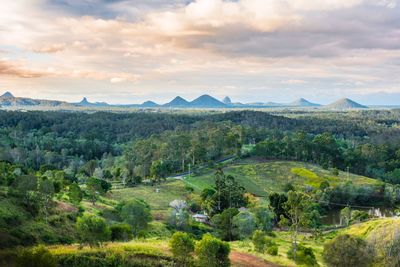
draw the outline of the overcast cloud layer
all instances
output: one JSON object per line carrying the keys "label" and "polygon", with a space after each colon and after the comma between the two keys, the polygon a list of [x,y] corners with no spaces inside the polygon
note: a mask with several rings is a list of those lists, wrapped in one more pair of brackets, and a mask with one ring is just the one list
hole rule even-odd
{"label": "overcast cloud layer", "polygon": [[396,0],[240,0],[233,1],[209,0],[185,1],[179,0],[16,0],[0,2],[0,91],[12,91],[15,95],[76,101],[87,95],[91,100],[115,103],[137,103],[149,99],[164,102],[177,94],[190,99],[204,93],[220,97],[227,95],[238,101],[291,101],[299,97],[325,103],[347,95],[361,99],[367,104],[380,103],[386,99],[392,104],[400,103],[400,3]]}

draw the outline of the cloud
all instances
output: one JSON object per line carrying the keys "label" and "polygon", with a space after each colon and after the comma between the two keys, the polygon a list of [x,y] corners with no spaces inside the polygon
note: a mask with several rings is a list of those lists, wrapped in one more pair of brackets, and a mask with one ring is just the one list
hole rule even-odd
{"label": "cloud", "polygon": [[308,83],[307,81],[303,80],[289,79],[291,80],[282,81],[283,84],[288,84],[293,85],[300,84],[304,84]]}
{"label": "cloud", "polygon": [[124,82],[128,79],[121,77],[114,77],[110,79],[110,82],[113,83],[119,83]]}
{"label": "cloud", "polygon": [[36,78],[41,77],[45,74],[43,72],[32,70],[25,68],[19,64],[16,63],[3,60],[0,60],[0,75],[8,75],[17,77],[22,78]]}
{"label": "cloud", "polygon": [[37,53],[54,53],[62,51],[65,49],[65,44],[61,43],[62,44],[53,44],[40,47],[34,48],[31,50]]}
{"label": "cloud", "polygon": [[182,90],[197,92],[213,87],[218,93],[229,85],[235,86],[235,95],[246,94],[248,88],[286,88],[289,83],[307,91],[304,81],[322,88],[314,92],[331,89],[339,84],[349,90],[359,81],[364,82],[366,88],[396,87],[400,55],[400,21],[399,16],[400,8],[396,0],[231,0],[198,0],[194,1],[178,0],[118,1],[96,0],[85,1],[71,0],[18,0],[0,4],[4,15],[0,17],[0,48],[7,59],[8,70],[0,73],[22,71],[26,74],[12,74],[16,77],[56,77],[61,89],[66,83],[81,80],[105,81],[108,87],[111,82],[114,88],[125,90],[129,82],[137,84],[141,89],[140,94]]}

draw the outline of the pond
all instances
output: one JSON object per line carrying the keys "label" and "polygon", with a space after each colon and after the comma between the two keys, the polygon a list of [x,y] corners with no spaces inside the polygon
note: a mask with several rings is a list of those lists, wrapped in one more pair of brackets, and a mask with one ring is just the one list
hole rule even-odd
{"label": "pond", "polygon": [[[394,208],[386,207],[381,207],[377,208],[362,208],[352,209],[355,210],[360,210],[365,211],[370,215],[374,217],[380,218],[391,217],[396,216],[395,210]],[[331,209],[333,210],[329,210],[327,214],[323,216],[322,221],[323,224],[328,225],[340,225],[340,209]]]}

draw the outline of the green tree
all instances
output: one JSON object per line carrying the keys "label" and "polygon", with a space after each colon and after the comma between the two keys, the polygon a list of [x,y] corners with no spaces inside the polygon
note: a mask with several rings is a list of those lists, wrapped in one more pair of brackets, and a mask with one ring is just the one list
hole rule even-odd
{"label": "green tree", "polygon": [[157,161],[153,161],[150,168],[150,174],[156,184],[160,184],[161,180],[161,179],[166,177],[168,173],[168,167],[166,163],[161,160],[155,160]]}
{"label": "green tree", "polygon": [[294,191],[288,191],[288,199],[284,206],[289,219],[289,223],[293,246],[293,258],[296,263],[297,249],[297,245],[298,235],[300,227],[308,227],[310,224],[310,207],[311,203],[309,197],[303,193]]}
{"label": "green tree", "polygon": [[111,236],[111,232],[104,219],[101,218],[94,215],[86,214],[81,217],[78,217],[76,225],[77,230],[80,238],[81,244],[88,244],[91,246],[96,246],[100,245],[104,242],[110,240]]}
{"label": "green tree", "polygon": [[111,235],[111,240],[114,241],[128,241],[132,239],[133,237],[132,233],[132,229],[130,225],[129,224],[121,223],[117,223],[119,224],[114,224],[110,227]]}
{"label": "green tree", "polygon": [[249,237],[250,237],[256,228],[256,218],[254,214],[246,210],[247,211],[242,211],[233,217],[233,223],[235,231],[237,231],[237,236],[238,236],[242,239]]}
{"label": "green tree", "polygon": [[217,236],[224,240],[229,241],[230,241],[234,240],[238,238],[238,232],[235,228],[235,226],[233,222],[233,218],[238,214],[238,210],[234,208],[229,208],[224,210],[221,214],[217,214],[213,216],[211,220],[214,225],[216,230]]}
{"label": "green tree", "polygon": [[76,205],[77,205],[81,202],[83,197],[83,193],[80,187],[77,183],[73,183],[69,185],[68,195],[70,202]]}
{"label": "green tree", "polygon": [[275,215],[273,211],[271,211],[269,207],[265,206],[259,206],[253,209],[253,211],[256,217],[256,220],[257,228],[263,231],[270,232],[273,228]]}
{"label": "green tree", "polygon": [[87,191],[91,199],[93,205],[95,205],[96,202],[98,198],[98,196],[104,193],[104,190],[102,186],[102,180],[92,177],[91,177],[87,179],[86,183]]}
{"label": "green tree", "polygon": [[192,238],[186,233],[181,232],[177,232],[173,234],[169,243],[172,253],[178,264],[178,266],[182,266],[184,267],[191,266],[193,261],[193,257],[192,254],[194,250],[194,242]]}
{"label": "green tree", "polygon": [[198,257],[198,266],[203,267],[226,267],[230,266],[230,262],[229,257],[230,249],[229,244],[218,239],[209,234],[205,234],[202,238],[197,244],[195,250]]}
{"label": "green tree", "polygon": [[146,202],[138,200],[133,200],[128,202],[123,203],[122,207],[120,209],[121,216],[125,222],[132,226],[133,235],[137,236],[140,231],[147,229],[149,223],[152,219],[149,206]]}
{"label": "green tree", "polygon": [[285,205],[285,204],[287,200],[287,196],[285,194],[273,193],[269,195],[269,201],[271,206],[273,210],[276,215],[275,218],[279,219],[282,216],[280,215],[286,216]]}
{"label": "green tree", "polygon": [[47,220],[50,206],[52,202],[52,199],[55,193],[54,185],[53,182],[47,179],[43,180],[42,180],[39,185],[39,191],[42,197],[42,205],[45,216],[46,222]]}
{"label": "green tree", "polygon": [[369,266],[373,259],[373,254],[364,240],[360,238],[347,235],[341,235],[328,242],[324,245],[323,258],[326,264],[330,267],[335,267],[339,266],[344,267],[353,267],[355,266],[360,267]]}
{"label": "green tree", "polygon": [[238,208],[243,207],[247,205],[247,200],[245,196],[245,189],[237,182],[233,176],[229,175],[225,176],[222,169],[218,169],[215,174],[215,191],[216,191],[212,197],[213,201],[216,205],[213,210],[219,213],[228,208]]}

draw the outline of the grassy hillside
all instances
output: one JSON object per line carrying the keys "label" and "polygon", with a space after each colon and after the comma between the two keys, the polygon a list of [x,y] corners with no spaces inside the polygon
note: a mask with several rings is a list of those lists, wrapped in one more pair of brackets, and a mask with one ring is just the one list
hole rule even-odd
{"label": "grassy hillside", "polygon": [[[298,186],[306,186],[319,187],[322,181],[326,181],[333,186],[341,182],[349,180],[355,184],[378,185],[382,183],[377,180],[345,172],[340,172],[337,176],[331,171],[323,169],[315,165],[301,162],[283,161],[259,162],[246,161],[246,162],[229,165],[224,168],[224,173],[228,175],[232,175],[250,192],[258,196],[265,196],[270,192],[282,191],[286,183],[290,182]],[[185,182],[196,190],[201,190],[214,184],[214,170],[206,170],[196,175],[196,174],[186,178]]]}
{"label": "grassy hillside", "polygon": [[[172,200],[179,199],[183,199],[186,193],[184,183],[179,180],[169,180],[166,182],[164,182],[160,185],[156,187],[147,185],[141,185],[136,187],[130,188],[113,189],[111,193],[107,196],[117,201],[122,201],[137,198],[145,201],[149,204],[154,215],[159,216],[157,215],[163,216],[169,208],[169,204]],[[156,192],[156,188],[160,189]]]}
{"label": "grassy hillside", "polygon": [[381,219],[372,220],[359,224],[355,224],[344,230],[341,232],[348,234],[358,236],[362,238],[369,238],[373,237],[376,233],[384,233],[388,234],[395,231],[400,231],[400,218],[383,218]]}
{"label": "grassy hillside", "polygon": [[[324,243],[341,234],[348,234],[359,237],[371,242],[373,244],[377,244],[374,240],[377,235],[384,240],[389,240],[400,230],[400,218],[383,218],[381,219],[376,219],[352,225],[347,228],[335,231],[327,232],[317,239],[313,238],[309,235],[300,235],[299,237],[300,243],[312,248],[320,265],[321,266],[325,266],[322,258],[323,247]],[[279,245],[279,254],[276,256],[272,256],[265,253],[261,254],[254,251],[252,243],[250,240],[237,241],[230,243],[235,250],[253,254],[268,261],[284,266],[295,266],[292,260],[287,258],[286,253],[289,250],[291,242],[290,235],[288,232],[275,232],[276,237],[272,239]]]}

